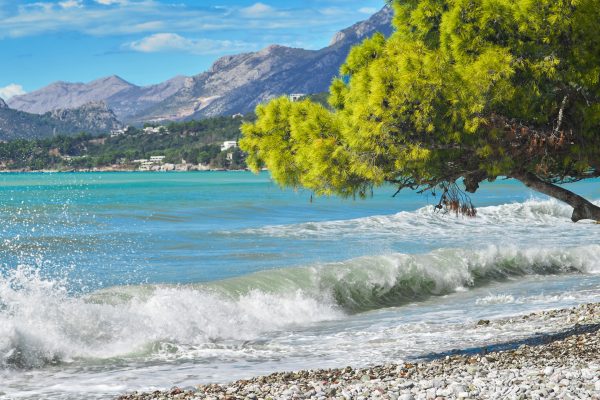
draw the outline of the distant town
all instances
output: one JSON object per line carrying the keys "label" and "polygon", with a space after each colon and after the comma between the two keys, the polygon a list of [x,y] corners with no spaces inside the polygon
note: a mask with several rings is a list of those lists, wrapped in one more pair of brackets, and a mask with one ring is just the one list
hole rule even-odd
{"label": "distant town", "polygon": [[[182,158],[181,163],[176,164],[165,162],[166,156],[164,155],[155,155],[157,156],[152,156],[148,159],[139,159],[133,160],[133,164],[138,167],[137,170],[142,171],[208,171],[213,169],[210,163],[204,164],[191,164]],[[226,153],[226,158],[230,166],[233,161],[234,157],[234,151],[239,148],[237,141],[225,141],[221,146],[221,152]],[[152,133],[155,133],[155,128],[152,128]],[[221,166],[216,169],[223,169]]]}

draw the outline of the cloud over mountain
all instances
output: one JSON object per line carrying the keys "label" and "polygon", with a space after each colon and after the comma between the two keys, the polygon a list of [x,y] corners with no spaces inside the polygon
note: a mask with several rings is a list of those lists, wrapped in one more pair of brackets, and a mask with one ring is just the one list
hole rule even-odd
{"label": "cloud over mountain", "polygon": [[15,96],[22,95],[24,95],[26,92],[22,86],[14,83],[8,85],[4,87],[0,87],[0,98],[7,100]]}
{"label": "cloud over mountain", "polygon": [[205,55],[218,54],[224,51],[235,52],[243,51],[252,48],[253,44],[238,41],[203,39],[189,39],[175,33],[157,33],[123,45],[123,49],[146,53],[169,52],[183,52],[200,55]]}

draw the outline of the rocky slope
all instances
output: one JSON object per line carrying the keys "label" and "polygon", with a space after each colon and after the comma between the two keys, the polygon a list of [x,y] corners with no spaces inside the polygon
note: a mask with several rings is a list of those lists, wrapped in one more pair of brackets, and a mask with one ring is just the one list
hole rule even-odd
{"label": "rocky slope", "polygon": [[257,52],[225,57],[218,60],[209,71],[194,77],[185,87],[169,98],[153,107],[130,118],[136,122],[170,119],[178,120],[250,112],[260,103],[278,96],[291,93],[317,93],[326,91],[332,80],[337,74],[351,47],[377,32],[388,35],[392,33],[391,20],[393,16],[392,10],[386,7],[369,19],[336,34],[330,45],[323,49],[316,51],[292,48],[274,45]]}
{"label": "rocky slope", "polygon": [[121,120],[126,120],[131,116],[146,110],[170,97],[188,85],[191,78],[183,76],[179,76],[157,85],[142,87],[132,85],[128,88],[106,98],[101,100],[106,102],[109,106]]}
{"label": "rocky slope", "polygon": [[380,32],[388,36],[392,33],[392,28],[391,23],[393,16],[393,11],[390,7],[386,7],[367,20],[358,23],[350,27],[335,34],[329,46],[335,46],[340,44],[345,45],[353,45],[360,42],[367,37],[371,36],[376,32]]}
{"label": "rocky slope", "polygon": [[386,7],[366,21],[361,22],[336,34],[329,47],[315,51],[273,45],[259,52],[224,57],[215,62],[209,71],[193,77],[178,77],[163,83],[147,87],[138,87],[115,76],[101,79],[87,84],[58,82],[38,91],[11,98],[8,105],[18,110],[41,114],[52,110],[78,107],[91,101],[104,101],[115,113],[120,120],[135,123],[166,120],[180,120],[252,111],[257,104],[277,96],[290,93],[316,93],[326,91],[352,46],[378,31],[387,35],[391,34],[392,11]]}
{"label": "rocky slope", "polygon": [[9,105],[14,109],[31,113],[41,114],[59,109],[71,109],[80,107],[91,102],[104,102],[114,111],[118,118],[123,118],[139,112],[171,96],[184,87],[187,77],[177,77],[163,83],[146,87],[140,87],[132,84],[117,76],[102,78],[86,84],[78,83],[56,82],[40,90],[20,96],[15,96],[9,100]]}
{"label": "rocky slope", "polygon": [[5,102],[0,99],[0,140],[28,139],[49,137],[58,134],[72,134],[83,132],[92,134],[108,132],[113,129],[121,128],[122,124],[118,121],[114,113],[109,109],[105,103],[89,103],[74,109],[55,110],[41,115],[15,110],[8,107]]}

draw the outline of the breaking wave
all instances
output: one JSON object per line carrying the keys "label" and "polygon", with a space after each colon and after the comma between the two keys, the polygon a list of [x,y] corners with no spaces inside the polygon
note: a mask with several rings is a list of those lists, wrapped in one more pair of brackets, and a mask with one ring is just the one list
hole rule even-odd
{"label": "breaking wave", "polygon": [[517,277],[532,275],[578,273],[593,274],[600,273],[600,244],[562,249],[550,248],[486,247],[476,251],[468,249],[443,249],[420,255],[397,254],[363,257],[341,262],[269,271],[208,284],[180,286],[125,286],[106,289],[87,295],[74,296],[68,293],[66,282],[43,279],[34,269],[22,267],[6,272],[0,279],[0,366],[13,368],[35,368],[54,363],[66,363],[80,359],[177,357],[186,352],[208,349],[241,349],[246,341],[252,341],[281,330],[303,329],[322,321],[341,319],[350,314],[381,308],[397,306]]}
{"label": "breaking wave", "polygon": [[[573,209],[569,206],[555,200],[531,200],[524,202],[478,208],[477,218],[470,218],[437,212],[432,205],[412,212],[400,212],[393,215],[373,216],[349,220],[313,222],[291,225],[276,225],[247,230],[245,234],[297,238],[343,238],[347,237],[386,238],[411,242],[415,239],[449,243],[459,242],[465,239],[479,243],[494,243],[500,238],[517,243],[536,237],[535,231],[556,232],[556,235],[548,235],[549,239],[563,246],[582,244],[582,238],[589,237],[594,244],[598,242],[598,226],[591,221],[586,221],[575,224],[570,220]],[[600,206],[600,200],[594,203]]]}

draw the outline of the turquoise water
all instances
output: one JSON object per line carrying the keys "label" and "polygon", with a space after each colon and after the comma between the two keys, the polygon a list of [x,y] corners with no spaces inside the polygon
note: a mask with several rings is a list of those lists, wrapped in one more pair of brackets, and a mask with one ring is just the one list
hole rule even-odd
{"label": "turquoise water", "polygon": [[[473,320],[600,300],[600,226],[589,222],[571,224],[569,207],[529,191],[516,181],[502,181],[485,185],[472,199],[479,208],[479,218],[467,219],[433,212],[434,197],[407,192],[393,199],[393,187],[380,188],[366,201],[319,198],[312,200],[309,192],[279,189],[265,172],[258,176],[243,172],[213,172],[205,173],[155,173],[0,174],[0,362],[0,399],[37,398],[61,399],[110,398],[122,392],[228,380],[284,369],[355,365],[398,360],[494,340],[519,338],[540,328],[535,326],[517,326],[500,333],[466,329]],[[600,180],[576,183],[568,187],[591,199],[600,200]]]}

